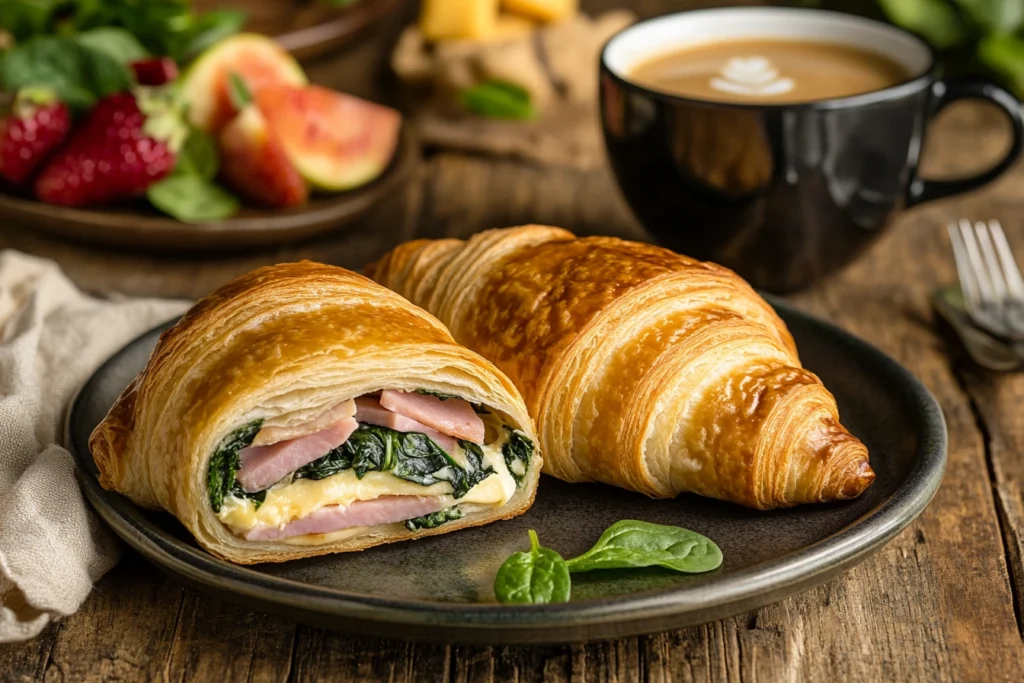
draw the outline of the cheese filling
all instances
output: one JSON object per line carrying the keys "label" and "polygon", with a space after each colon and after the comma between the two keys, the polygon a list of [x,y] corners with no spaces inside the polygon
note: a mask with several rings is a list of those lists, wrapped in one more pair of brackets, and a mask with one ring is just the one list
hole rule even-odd
{"label": "cheese filling", "polygon": [[[482,447],[484,464],[495,471],[468,490],[467,494],[456,500],[450,483],[442,482],[426,486],[397,477],[389,472],[369,471],[360,479],[353,469],[344,470],[320,480],[308,479],[285,479],[267,490],[264,501],[257,507],[253,500],[230,495],[225,498],[217,517],[236,534],[242,534],[259,526],[280,528],[289,523],[307,516],[326,506],[348,506],[357,501],[369,501],[385,496],[438,496],[444,508],[465,503],[488,507],[500,507],[506,504],[516,491],[516,483],[504,460],[501,448],[509,439],[507,430],[499,429],[497,439]],[[281,540],[292,544],[313,545],[350,537],[366,531],[366,526],[325,534],[311,534]],[[460,446],[451,457],[461,464],[467,462]]]}

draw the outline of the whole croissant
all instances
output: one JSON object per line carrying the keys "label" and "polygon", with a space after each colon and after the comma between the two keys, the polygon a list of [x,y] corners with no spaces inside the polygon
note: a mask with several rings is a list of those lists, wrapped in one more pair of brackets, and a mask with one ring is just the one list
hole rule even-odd
{"label": "whole croissant", "polygon": [[801,367],[791,335],[775,312],[747,283],[726,268],[685,257],[659,247],[604,237],[579,238],[555,227],[527,226],[482,232],[468,240],[419,240],[401,244],[368,269],[370,276],[438,316],[458,341],[497,364],[520,389],[539,430],[546,473],[570,482],[598,481],[662,498],[690,492],[764,509],[858,497],[874,480],[866,447],[840,424],[835,399],[815,375]]}

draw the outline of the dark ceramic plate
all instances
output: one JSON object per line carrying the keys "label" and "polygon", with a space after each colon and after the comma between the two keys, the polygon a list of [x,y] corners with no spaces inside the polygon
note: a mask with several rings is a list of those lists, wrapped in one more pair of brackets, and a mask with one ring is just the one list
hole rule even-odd
{"label": "dark ceramic plate", "polygon": [[[803,361],[836,395],[845,425],[868,445],[877,480],[862,498],[847,503],[809,506],[765,513],[690,495],[659,501],[603,485],[569,485],[544,476],[534,508],[518,518],[446,535],[371,549],[363,552],[245,568],[216,559],[197,547],[187,532],[170,515],[141,510],[120,495],[100,489],[86,439],[123,388],[144,365],[160,331],[155,330],[134,341],[105,364],[82,389],[69,412],[67,440],[79,466],[79,478],[87,499],[119,536],[157,566],[193,586],[222,598],[312,624],[382,636],[456,642],[515,643],[552,643],[616,637],[661,631],[709,621],[765,605],[817,584],[854,565],[892,538],[924,509],[940,483],[945,462],[946,432],[942,414],[933,397],[910,373],[876,349],[833,326],[773,300],[797,340]],[[540,606],[495,605],[491,586],[497,568],[512,552],[528,547],[527,529],[536,529],[542,542],[568,557],[585,551],[612,522],[630,518],[683,526],[708,535],[721,546],[726,560],[720,569],[704,575],[682,575],[663,570],[635,570],[582,574],[573,577],[573,601],[567,604]]]}
{"label": "dark ceramic plate", "polygon": [[31,199],[0,193],[0,226],[17,226],[24,229],[42,231],[75,240],[112,246],[179,251],[228,250],[265,246],[295,241],[339,228],[354,221],[399,186],[419,161],[419,145],[406,125],[393,159],[382,175],[367,185],[350,191],[332,194],[314,194],[305,206],[284,210],[270,210],[247,207],[231,219],[198,223],[184,223],[159,213],[143,201],[137,205],[99,209],[83,209],[54,206]]}

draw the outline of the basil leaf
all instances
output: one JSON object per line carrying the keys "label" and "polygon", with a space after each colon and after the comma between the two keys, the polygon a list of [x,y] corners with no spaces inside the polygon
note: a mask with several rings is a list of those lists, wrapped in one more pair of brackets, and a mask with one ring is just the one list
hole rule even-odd
{"label": "basil leaf", "polygon": [[240,207],[238,200],[218,186],[196,175],[173,175],[150,186],[147,192],[147,197],[154,207],[183,222],[198,222],[225,219],[237,213]]}
{"label": "basil leaf", "polygon": [[718,568],[722,562],[722,553],[716,544],[709,539],[695,532],[678,527],[661,525],[635,520],[622,520],[610,526],[591,549],[582,555],[567,561],[568,570],[575,573],[601,569],[630,568],[656,566],[687,573],[700,573]]}
{"label": "basil leaf", "polygon": [[454,521],[462,518],[464,513],[455,506],[452,506],[443,510],[424,516],[419,517],[405,521],[405,526],[408,530],[413,532],[425,529],[432,529],[442,525],[450,521]]}
{"label": "basil leaf", "polygon": [[257,509],[265,497],[265,491],[254,494],[246,494],[236,482],[236,475],[241,466],[238,452],[251,443],[262,426],[264,420],[256,420],[235,430],[221,441],[210,460],[207,478],[209,499],[214,512],[219,512],[225,497],[229,495],[254,499]]}
{"label": "basil leaf", "polygon": [[541,547],[535,531],[529,530],[531,546],[530,551],[514,553],[502,564],[495,578],[494,591],[499,603],[538,604],[568,602],[571,591],[571,581],[565,560],[554,550]]}
{"label": "basil leaf", "polygon": [[126,65],[132,62],[148,57],[149,53],[132,34],[123,29],[115,27],[102,27],[78,34],[74,38],[79,44],[98,52],[104,53],[119,63]]}
{"label": "basil leaf", "polygon": [[460,91],[458,97],[462,105],[471,112],[488,117],[510,119],[526,119],[533,118],[536,113],[531,103],[528,91],[516,85],[502,81],[490,80],[473,87]]}
{"label": "basil leaf", "polygon": [[179,152],[177,162],[174,171],[176,175],[192,175],[211,182],[216,176],[219,169],[219,159],[216,146],[211,136],[203,131],[190,127],[188,135]]}
{"label": "basil leaf", "polygon": [[503,458],[509,471],[516,483],[517,488],[521,486],[528,471],[534,450],[533,442],[522,432],[511,428],[505,425],[505,429],[509,432],[509,439],[502,447]]}
{"label": "basil leaf", "polygon": [[44,87],[54,90],[62,101],[74,109],[88,109],[99,99],[109,94],[129,89],[131,85],[131,78],[127,68],[108,54],[91,49],[71,38],[46,36],[34,38],[7,51],[0,60],[0,90],[15,92],[26,87]]}

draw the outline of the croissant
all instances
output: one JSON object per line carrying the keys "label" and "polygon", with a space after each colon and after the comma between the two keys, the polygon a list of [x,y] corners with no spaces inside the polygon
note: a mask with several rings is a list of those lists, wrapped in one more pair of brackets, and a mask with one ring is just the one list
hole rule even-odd
{"label": "croissant", "polygon": [[378,544],[448,532],[518,515],[532,504],[541,467],[535,431],[522,398],[510,380],[482,357],[457,344],[438,319],[365,277],[337,267],[305,262],[261,268],[241,277],[201,300],[161,337],[149,361],[90,436],[90,445],[102,485],[145,507],[165,509],[177,517],[203,547],[219,557],[242,564],[284,560],[367,548]]}
{"label": "croissant", "polygon": [[559,227],[530,226],[482,232],[469,239],[417,240],[400,245],[367,270],[374,279],[437,315],[459,341],[495,363],[520,388],[537,425],[547,473],[569,482],[603,482],[663,499],[690,492],[764,509],[853,498],[862,493],[874,478],[865,446],[840,424],[835,400],[815,375],[801,367],[792,336],[770,306],[744,281],[726,268],[685,257],[655,246],[603,237],[578,238]]}

